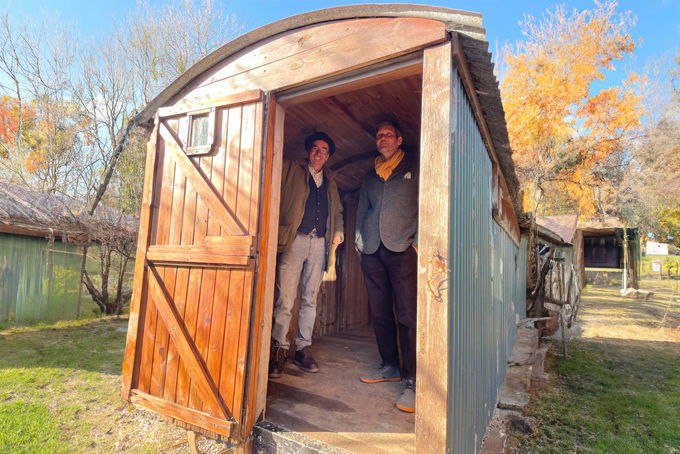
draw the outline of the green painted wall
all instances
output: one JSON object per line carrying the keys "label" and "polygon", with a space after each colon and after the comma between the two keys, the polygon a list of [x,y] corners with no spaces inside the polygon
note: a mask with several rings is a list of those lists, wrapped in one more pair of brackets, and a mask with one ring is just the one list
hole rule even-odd
{"label": "green painted wall", "polygon": [[[81,255],[77,246],[62,243],[59,239],[55,241],[53,247],[49,246],[48,241],[43,238],[0,233],[0,326],[22,325],[40,322],[51,323],[61,320],[71,320],[77,318]],[[97,308],[85,290],[80,311],[80,318],[94,317]]]}

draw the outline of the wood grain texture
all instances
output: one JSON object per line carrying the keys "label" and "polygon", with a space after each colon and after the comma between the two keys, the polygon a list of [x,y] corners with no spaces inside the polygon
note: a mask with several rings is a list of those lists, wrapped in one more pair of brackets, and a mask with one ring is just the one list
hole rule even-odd
{"label": "wood grain texture", "polygon": [[[148,269],[149,263],[146,259],[147,273],[147,279],[143,290],[146,294],[145,303],[145,323],[143,331],[143,341],[141,345],[140,359],[138,365],[139,372],[138,389],[143,392],[150,393],[153,368],[153,360],[155,348],[157,326],[158,322],[155,297],[149,292],[148,283]],[[167,143],[161,133],[162,126],[159,121],[157,141],[156,162],[152,184],[152,191],[153,197],[151,203],[152,207],[149,231],[150,238],[149,245],[164,241],[164,228],[158,228],[161,211],[166,210],[169,205],[167,201],[163,202],[163,192],[167,195],[167,189],[164,191],[163,186],[164,177],[169,161],[167,154]],[[144,255],[146,256],[147,245]]]}
{"label": "wood grain texture", "polygon": [[205,110],[214,107],[225,107],[251,103],[261,101],[263,96],[262,89],[256,89],[234,93],[224,93],[220,96],[211,96],[182,102],[174,106],[164,107],[158,109],[158,116],[162,118],[190,113],[200,110]]}
{"label": "wood grain texture", "polygon": [[[265,184],[263,196],[268,205],[263,211],[261,232],[266,232],[267,242],[262,241],[263,246],[260,252],[260,260],[266,264],[265,273],[260,273],[260,282],[264,284],[264,289],[258,285],[258,292],[255,296],[258,307],[262,307],[260,340],[256,398],[254,400],[254,408],[251,410],[253,417],[257,418],[265,412],[268,375],[268,366],[271,340],[272,318],[275,288],[275,279],[270,278],[275,272],[276,260],[278,224],[280,205],[281,176],[283,153],[283,144],[285,117],[286,109],[271,99],[270,104],[270,117],[267,128]],[[265,215],[267,209],[269,214]]]}
{"label": "wood grain texture", "polygon": [[151,266],[149,274],[150,291],[158,303],[158,314],[168,328],[169,334],[188,368],[193,384],[204,400],[210,404],[211,414],[227,419],[232,419],[230,411],[218,396],[216,385],[208,373],[207,368],[200,352],[192,340],[186,326],[180,317],[166,289],[160,280],[160,274]]}
{"label": "wood grain texture", "polygon": [[234,423],[231,421],[227,421],[223,419],[217,418],[205,413],[190,409],[138,391],[133,391],[131,395],[131,402],[134,404],[159,414],[186,421],[193,421],[202,427],[207,428],[217,433],[226,437],[230,437]]}
{"label": "wood grain texture", "polygon": [[[205,177],[205,170],[199,171],[193,163],[191,158],[187,157],[183,152],[177,141],[178,140],[166,123],[163,121],[160,130],[161,135],[166,141],[168,153],[177,164],[201,198],[202,202],[206,204],[212,215],[216,217],[221,222],[222,226],[229,234],[236,235],[242,235],[247,234],[247,230],[229,207],[221,203],[221,198],[213,186],[209,184]],[[208,219],[204,217],[204,223]],[[206,237],[205,232],[202,237]]]}
{"label": "wood grain texture", "polygon": [[421,180],[419,200],[418,315],[417,359],[418,366],[417,375],[416,443],[419,453],[441,453],[447,451],[449,360],[449,285],[441,285],[439,296],[428,290],[428,279],[435,278],[434,286],[450,280],[447,272],[436,277],[437,267],[431,260],[434,256],[449,268],[448,255],[450,250],[449,221],[451,206],[449,197],[442,195],[442,190],[449,187],[451,180],[451,129],[452,91],[451,87],[452,65],[451,44],[447,43],[425,50],[423,66],[423,97],[421,151]]}
{"label": "wood grain texture", "polygon": [[144,336],[139,330],[144,327],[145,322],[143,318],[145,308],[143,303],[145,295],[143,291],[145,287],[146,270],[147,268],[145,255],[150,239],[151,204],[153,199],[153,180],[155,172],[156,148],[159,121],[157,115],[154,120],[154,128],[147,143],[147,154],[144,187],[142,195],[142,207],[140,215],[140,224],[135,263],[135,270],[133,284],[133,293],[131,302],[125,353],[122,369],[122,389],[121,394],[123,399],[129,400],[132,387],[137,385],[138,369],[134,366],[139,363],[139,356],[138,339]]}
{"label": "wood grain texture", "polygon": [[[197,205],[196,227],[194,233],[194,244],[203,244],[208,233],[209,220],[215,206],[224,206],[210,180],[212,171],[212,156],[203,156],[195,160],[186,160],[197,162],[203,185],[202,190],[199,189],[199,198]],[[214,296],[215,268],[203,268],[200,285],[195,332],[193,338],[193,344],[205,362],[210,319],[212,312],[212,297]],[[201,411],[204,406],[201,390],[192,375],[189,397],[189,407]],[[212,407],[211,403],[207,402],[208,407]],[[206,191],[211,190],[212,196]],[[197,170],[193,165],[192,169]]]}
{"label": "wood grain texture", "polygon": [[181,109],[184,104],[200,105],[210,98],[225,96],[230,93],[255,89],[270,91],[294,87],[413,52],[446,40],[447,34],[444,23],[428,19],[412,18],[373,18],[340,21],[313,25],[281,34],[235,55],[207,73],[174,99],[169,107]]}
{"label": "wood grain texture", "polygon": [[[189,264],[214,264],[238,266],[250,267],[253,263],[249,254],[234,254],[232,250],[226,253],[219,251],[213,251],[210,246],[203,247],[183,246],[170,247],[166,246],[151,246],[147,255],[147,259],[155,262]],[[242,251],[250,251],[250,247],[242,248]]]}

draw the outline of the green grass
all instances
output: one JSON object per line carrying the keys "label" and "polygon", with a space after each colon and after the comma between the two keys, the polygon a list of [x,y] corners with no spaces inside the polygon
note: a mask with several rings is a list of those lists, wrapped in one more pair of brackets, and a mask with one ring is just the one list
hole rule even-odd
{"label": "green grass", "polygon": [[651,346],[615,346],[599,343],[577,341],[570,344],[570,358],[554,357],[548,371],[553,374],[552,383],[536,388],[528,413],[538,420],[538,431],[533,435],[514,434],[511,444],[518,453],[656,453],[680,452],[680,418],[677,413],[680,406],[680,359],[676,353],[659,351]]}
{"label": "green grass", "polygon": [[647,301],[620,297],[617,287],[589,287],[584,294],[584,302],[577,323],[582,326],[583,336],[569,343],[569,357],[562,358],[558,343],[551,344],[546,367],[550,379],[532,381],[531,401],[525,413],[537,421],[536,430],[530,434],[513,432],[508,441],[513,453],[583,453],[620,454],[680,453],[680,346],[677,335],[680,324],[680,304],[669,299],[671,282],[643,281],[643,289],[654,284],[655,297]]}
{"label": "green grass", "polygon": [[663,275],[667,278],[668,274],[669,265],[671,266],[673,275],[678,276],[678,268],[680,265],[680,256],[669,255],[665,256],[646,255],[641,258],[641,267],[640,271],[642,276],[650,275],[655,277],[659,275],[658,271],[653,273],[652,268],[652,262],[655,260],[660,260],[662,264]]}
{"label": "green grass", "polygon": [[[41,325],[0,331],[0,453],[101,453],[122,450],[135,453],[164,451],[180,435],[174,426],[149,418],[148,414],[134,409],[120,399],[121,372],[126,336],[121,328],[127,326],[127,320],[105,319],[94,321],[60,322],[54,325]],[[164,434],[158,431],[169,430],[171,434]]]}

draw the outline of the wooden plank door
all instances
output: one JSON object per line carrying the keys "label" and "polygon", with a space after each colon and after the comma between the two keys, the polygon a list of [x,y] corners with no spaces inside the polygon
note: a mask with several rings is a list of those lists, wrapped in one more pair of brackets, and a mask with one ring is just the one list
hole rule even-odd
{"label": "wooden plank door", "polygon": [[123,372],[122,398],[159,413],[190,429],[231,438],[243,432],[244,404],[254,302],[254,285],[258,248],[257,244],[261,198],[265,102],[259,89],[219,99],[192,112],[182,112],[170,108],[160,109],[149,144],[133,296]]}

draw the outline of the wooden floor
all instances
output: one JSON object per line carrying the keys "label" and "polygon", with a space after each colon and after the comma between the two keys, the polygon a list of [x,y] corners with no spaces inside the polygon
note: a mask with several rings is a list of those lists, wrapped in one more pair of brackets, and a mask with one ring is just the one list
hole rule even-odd
{"label": "wooden floor", "polygon": [[378,368],[380,360],[372,328],[368,326],[314,340],[311,350],[321,369],[315,374],[305,373],[289,361],[283,376],[268,382],[266,420],[282,427],[356,453],[415,453],[414,415],[397,410],[395,404],[403,385],[393,382],[366,384],[358,380],[361,374]]}

